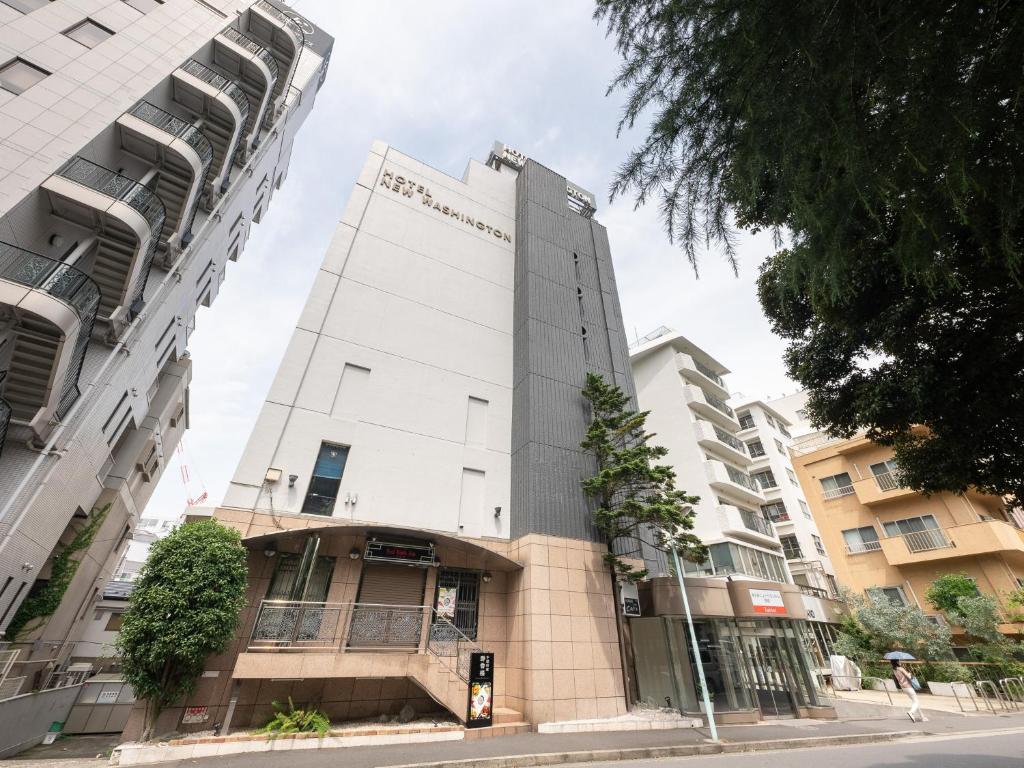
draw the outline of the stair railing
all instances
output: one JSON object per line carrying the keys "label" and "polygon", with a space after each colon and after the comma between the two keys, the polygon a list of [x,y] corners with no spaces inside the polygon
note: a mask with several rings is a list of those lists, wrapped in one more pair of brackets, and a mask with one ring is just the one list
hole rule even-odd
{"label": "stair railing", "polygon": [[480,652],[484,650],[476,641],[471,639],[446,617],[440,615],[435,608],[431,608],[431,625],[428,631],[427,651],[436,657],[452,672],[465,682],[469,682],[471,658],[472,652]]}

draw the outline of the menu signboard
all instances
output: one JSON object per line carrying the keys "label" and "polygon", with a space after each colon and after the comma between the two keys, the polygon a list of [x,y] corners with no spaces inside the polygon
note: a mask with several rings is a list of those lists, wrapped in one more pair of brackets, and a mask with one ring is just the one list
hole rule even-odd
{"label": "menu signboard", "polygon": [[490,652],[472,652],[470,660],[470,670],[468,712],[466,724],[466,728],[488,727],[492,725],[492,719],[494,695],[494,654]]}

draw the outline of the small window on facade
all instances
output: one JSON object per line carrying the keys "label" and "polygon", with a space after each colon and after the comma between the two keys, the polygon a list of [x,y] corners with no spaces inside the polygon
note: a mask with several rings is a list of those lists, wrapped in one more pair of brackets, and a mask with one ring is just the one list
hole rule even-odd
{"label": "small window on facade", "polygon": [[785,455],[786,451],[782,443],[777,439],[773,439],[776,449],[779,454]]}
{"label": "small window on facade", "polygon": [[828,582],[832,595],[836,597],[840,596],[840,591],[839,586],[834,576],[830,574],[826,574],[826,579]]}
{"label": "small window on facade", "polygon": [[777,426],[775,421],[772,416],[766,413],[764,415],[767,423],[772,426],[775,427]]}
{"label": "small window on facade", "polygon": [[105,627],[105,631],[120,631],[123,620],[123,613],[117,612],[112,612],[108,618]]}
{"label": "small window on facade", "polygon": [[90,19],[85,20],[65,31],[64,34],[73,40],[88,48],[92,48],[113,35],[113,31],[101,25],[94,22]]}
{"label": "small window on facade", "polygon": [[791,519],[783,501],[778,501],[762,505],[761,508],[764,514],[773,522],[785,522]]}
{"label": "small window on facade", "polygon": [[785,535],[778,538],[782,545],[784,554],[787,560],[801,559],[803,556],[797,537],[794,535]]}
{"label": "small window on facade", "polygon": [[747,443],[748,454],[753,458],[757,458],[766,455],[762,442],[758,438],[757,440],[753,440]]}
{"label": "small window on facade", "polygon": [[122,0],[127,4],[143,14],[148,13],[162,5],[164,0]]}
{"label": "small window on facade", "polygon": [[802,512],[805,518],[809,519],[813,519],[812,515],[806,502],[802,499],[798,499],[799,504]]}
{"label": "small window on facade", "polygon": [[17,58],[0,67],[0,87],[15,94],[20,94],[47,77],[50,73],[19,58]]}
{"label": "small window on facade", "polygon": [[787,467],[785,468],[789,480],[792,485],[799,488],[799,482],[793,470]]}
{"label": "small window on facade", "polygon": [[825,498],[830,499],[853,494],[854,492],[852,481],[848,473],[844,472],[832,476],[823,478],[820,480],[824,493]]}
{"label": "small window on facade", "polygon": [[349,451],[348,447],[325,443],[321,445],[303,506],[301,512],[308,514],[331,515],[333,512]]}
{"label": "small window on facade", "polygon": [[745,412],[738,415],[740,427],[741,431],[752,428],[755,426],[754,420],[752,416],[749,412]]}
{"label": "small window on facade", "polygon": [[752,474],[752,476],[758,483],[762,489],[769,489],[779,487],[773,473],[771,470],[764,470]]}
{"label": "small window on facade", "polygon": [[877,551],[881,549],[881,544],[878,537],[877,531],[871,526],[845,530],[842,532],[848,555],[872,551]]}
{"label": "small window on facade", "polygon": [[826,555],[826,551],[823,545],[823,543],[819,536],[812,534],[812,539],[816,550],[819,555]]}
{"label": "small window on facade", "polygon": [[888,600],[897,605],[901,605],[905,606],[909,604],[904,591],[902,587],[898,586],[880,587],[870,588],[866,590],[869,597],[874,600]]}

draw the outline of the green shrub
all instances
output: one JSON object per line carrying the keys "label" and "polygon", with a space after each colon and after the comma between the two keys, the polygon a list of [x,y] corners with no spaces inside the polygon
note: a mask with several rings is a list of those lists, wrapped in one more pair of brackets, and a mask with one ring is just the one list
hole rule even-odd
{"label": "green shrub", "polygon": [[285,734],[296,733],[316,732],[321,739],[326,735],[330,727],[330,720],[324,713],[316,709],[296,709],[290,696],[287,710],[277,701],[273,702],[275,713],[269,722],[260,729],[259,733],[266,733],[269,740]]}
{"label": "green shrub", "polygon": [[920,666],[918,673],[919,678],[923,681],[947,683],[954,682],[973,682],[974,678],[972,668],[957,662],[931,662]]}

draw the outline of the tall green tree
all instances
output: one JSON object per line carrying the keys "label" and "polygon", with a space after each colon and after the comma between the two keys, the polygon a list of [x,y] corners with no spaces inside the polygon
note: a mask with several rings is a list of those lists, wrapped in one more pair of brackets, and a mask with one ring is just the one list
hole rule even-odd
{"label": "tall green tree", "polygon": [[919,659],[940,660],[953,658],[949,626],[933,624],[918,606],[901,604],[882,595],[864,596],[846,591],[844,595],[845,610],[835,646],[836,652],[849,657],[861,664],[877,665],[885,653],[892,650],[902,650],[910,653]]}
{"label": "tall green tree", "polygon": [[636,568],[617,553],[617,544],[622,543],[629,547],[641,540],[662,551],[674,546],[683,558],[695,562],[705,562],[708,550],[692,532],[694,526],[692,505],[700,499],[675,487],[676,476],[672,467],[656,463],[667,454],[667,449],[650,443],[654,435],[647,433],[645,425],[649,412],[631,410],[629,397],[616,385],[607,383],[600,374],[588,373],[582,395],[590,404],[592,420],[580,448],[595,458],[598,473],[583,481],[583,490],[595,503],[594,520],[609,546],[604,558],[616,576],[635,581],[647,575],[647,570]]}
{"label": "tall green tree", "polygon": [[609,89],[627,94],[620,131],[646,121],[647,132],[619,170],[611,195],[633,194],[638,204],[657,199],[670,237],[679,242],[695,267],[699,248],[717,241],[735,267],[736,229],[769,230],[777,235],[778,251],[762,265],[758,296],[775,332],[788,341],[788,373],[809,391],[808,413],[816,425],[844,438],[864,428],[873,440],[892,447],[904,481],[920,490],[961,492],[971,487],[1024,500],[1024,366],[1024,300],[1022,296],[1024,183],[1016,182],[1024,167],[1024,83],[1024,4],[993,1],[926,3],[902,0],[767,2],[762,0],[597,0],[596,19],[605,22],[624,63]]}
{"label": "tall green tree", "polygon": [[224,651],[234,635],[245,599],[247,573],[246,552],[236,531],[211,520],[183,525],[153,545],[141,571],[124,616],[118,643],[124,677],[132,686],[137,697],[146,701],[146,720],[142,740],[151,739],[160,712],[192,692],[209,656]]}

